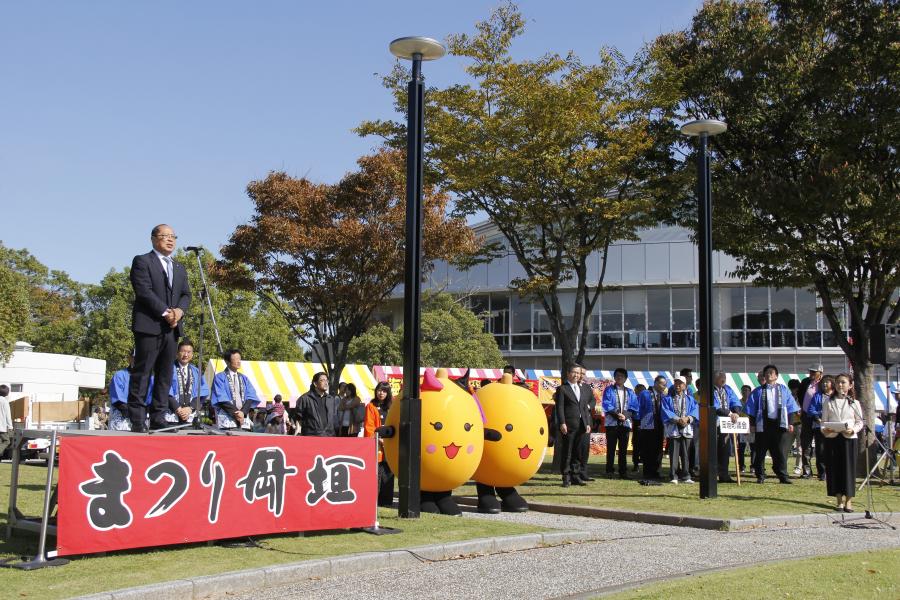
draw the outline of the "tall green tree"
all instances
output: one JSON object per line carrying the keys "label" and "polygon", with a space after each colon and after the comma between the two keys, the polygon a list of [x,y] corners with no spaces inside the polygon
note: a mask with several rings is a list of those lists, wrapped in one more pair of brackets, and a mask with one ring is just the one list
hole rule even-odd
{"label": "tall green tree", "polygon": [[8,360],[13,351],[15,342],[24,339],[29,323],[30,311],[26,283],[23,277],[11,269],[0,261],[0,364]]}
{"label": "tall green tree", "polygon": [[[326,368],[332,387],[336,387],[347,358],[348,345],[352,339],[364,331],[374,311],[403,281],[403,244],[405,224],[405,161],[401,151],[383,150],[359,160],[359,169],[346,175],[338,184],[319,184],[273,172],[265,180],[252,182],[247,188],[255,210],[249,223],[237,227],[223,251],[220,273],[234,286],[253,291],[268,301],[271,307],[282,315],[297,338],[313,349],[315,357]],[[435,258],[449,260],[473,250],[473,235],[462,220],[446,218],[447,197],[426,187],[424,195],[424,253],[427,264]]]}
{"label": "tall green tree", "polygon": [[[525,20],[514,4],[503,4],[486,21],[478,23],[474,34],[451,35],[448,42],[450,53],[466,60],[470,82],[427,91],[426,128],[429,176],[454,196],[457,215],[485,214],[503,235],[504,243],[485,249],[487,254],[512,252],[526,273],[511,284],[515,293],[540,302],[561,352],[562,369],[584,357],[592,313],[602,290],[608,248],[614,240],[636,239],[638,228],[651,222],[649,214],[652,203],[641,187],[647,154],[652,147],[647,109],[636,92],[636,71],[613,49],[602,49],[595,64],[587,64],[571,53],[566,56],[548,54],[534,60],[513,60],[511,43],[525,32]],[[359,133],[380,135],[396,146],[402,144],[406,133],[403,123],[376,121],[361,124]],[[395,91],[398,111],[405,107],[404,70],[398,67],[384,82]],[[563,288],[575,288],[574,305],[568,306],[559,299]],[[589,273],[589,258],[600,255],[600,275]]]}
{"label": "tall green tree", "polygon": [[20,337],[34,345],[36,351],[52,353],[75,354],[82,340],[83,331],[81,321],[82,286],[73,280],[63,271],[49,269],[26,249],[11,249],[0,244],[0,262],[17,275],[18,285],[23,286],[28,298],[29,313],[25,328],[20,331]]}
{"label": "tall green tree", "polygon": [[[900,159],[897,146],[900,135],[900,5],[897,0],[723,0],[704,4],[688,29],[660,36],[648,56],[655,71],[656,91],[670,135],[679,121],[703,117],[724,118],[729,131],[712,139],[715,247],[741,259],[737,274],[771,286],[812,286],[822,299],[822,310],[838,342],[853,366],[857,390],[871,428],[874,416],[873,371],[869,347],[871,326],[900,320],[897,292],[900,282]],[[850,313],[849,334],[838,309],[844,304]],[[684,187],[669,191],[683,199]],[[693,170],[693,161],[682,164],[682,169]]]}
{"label": "tall green tree", "polygon": [[[423,299],[421,329],[422,333],[421,360],[423,365],[446,367],[500,368],[504,361],[493,335],[484,331],[483,321],[459,300],[446,293],[427,294]],[[348,357],[351,362],[373,365],[402,365],[401,347],[403,336],[402,327],[394,331],[382,324],[376,324],[351,342]]]}

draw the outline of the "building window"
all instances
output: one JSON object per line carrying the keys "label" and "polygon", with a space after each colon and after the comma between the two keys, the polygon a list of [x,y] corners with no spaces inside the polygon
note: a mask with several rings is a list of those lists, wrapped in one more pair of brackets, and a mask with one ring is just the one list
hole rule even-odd
{"label": "building window", "polygon": [[605,332],[600,334],[600,340],[601,348],[607,349],[622,348],[623,341],[623,337],[622,333],[607,333]]}
{"label": "building window", "polygon": [[795,327],[795,303],[794,288],[787,289],[771,289],[771,325],[773,329],[784,329],[793,330]]}
{"label": "building window", "polygon": [[695,288],[674,288],[671,290],[672,322],[672,330],[691,330],[695,329],[695,316],[694,312],[695,300]]}
{"label": "building window", "polygon": [[717,289],[718,301],[718,319],[723,330],[743,330],[745,326],[744,287],[721,287]]}
{"label": "building window", "polygon": [[[765,330],[770,328],[769,317],[769,309],[768,288],[747,287],[746,290],[746,313],[747,329]],[[748,340],[748,346],[750,345]]]}
{"label": "building window", "polygon": [[603,292],[600,300],[601,308],[601,331],[606,332],[622,332],[622,290],[616,290]]}

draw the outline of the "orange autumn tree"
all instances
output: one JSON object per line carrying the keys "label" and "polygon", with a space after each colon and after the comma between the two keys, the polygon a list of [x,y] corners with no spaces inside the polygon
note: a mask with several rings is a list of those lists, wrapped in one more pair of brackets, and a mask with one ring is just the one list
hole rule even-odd
{"label": "orange autumn tree", "polygon": [[[256,210],[248,223],[237,227],[224,247],[218,274],[233,285],[253,290],[280,312],[298,339],[314,349],[314,357],[325,366],[333,390],[346,363],[349,342],[366,329],[376,308],[403,282],[405,234],[405,155],[398,150],[382,150],[358,160],[359,169],[347,174],[338,184],[321,184],[275,171],[263,180],[250,183],[247,190]],[[435,259],[452,261],[475,252],[475,238],[463,220],[446,217],[448,197],[428,187],[424,191],[424,255],[427,270]]]}

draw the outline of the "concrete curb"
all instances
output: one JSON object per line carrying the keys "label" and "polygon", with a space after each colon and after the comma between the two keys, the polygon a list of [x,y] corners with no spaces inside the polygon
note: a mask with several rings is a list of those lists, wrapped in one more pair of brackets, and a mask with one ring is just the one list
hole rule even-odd
{"label": "concrete curb", "polygon": [[303,580],[329,577],[334,573],[365,572],[394,567],[411,566],[422,562],[447,560],[469,556],[515,551],[593,540],[595,535],[582,531],[547,531],[549,532],[475,539],[374,552],[361,553],[257,568],[165,582],[78,597],[76,600],[181,600],[186,599],[201,600],[225,597],[230,594],[242,593],[299,582]]}
{"label": "concrete curb", "polygon": [[[530,510],[545,513],[644,523],[648,524],[678,526],[720,531],[744,531],[754,529],[809,526],[820,527],[864,519],[864,511],[851,514],[839,513],[823,513],[760,517],[740,519],[727,519],[611,509],[574,505],[541,503],[529,501]],[[875,518],[883,521],[900,523],[900,513],[872,513]],[[457,497],[457,502],[462,505],[477,506],[477,497]]]}

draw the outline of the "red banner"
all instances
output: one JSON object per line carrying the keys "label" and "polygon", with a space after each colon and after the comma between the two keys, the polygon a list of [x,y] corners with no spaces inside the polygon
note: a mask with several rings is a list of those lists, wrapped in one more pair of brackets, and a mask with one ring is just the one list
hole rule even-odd
{"label": "red banner", "polygon": [[126,436],[65,436],[61,438],[58,495],[58,555],[70,555],[285,532],[354,528],[374,525],[376,517],[377,473],[376,451],[374,439],[277,436]]}

